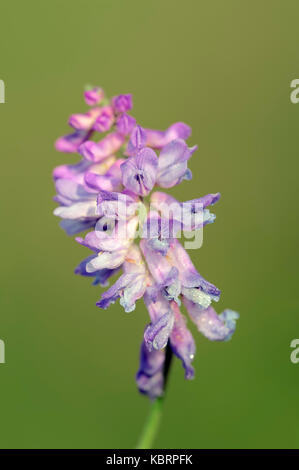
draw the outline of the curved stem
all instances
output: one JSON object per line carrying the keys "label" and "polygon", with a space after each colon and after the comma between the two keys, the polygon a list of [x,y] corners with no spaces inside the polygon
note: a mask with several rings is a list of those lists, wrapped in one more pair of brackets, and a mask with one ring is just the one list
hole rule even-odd
{"label": "curved stem", "polygon": [[151,408],[150,413],[146,422],[138,444],[136,448],[139,449],[148,449],[152,448],[152,445],[159,427],[160,422],[162,414],[163,397],[159,397],[154,400]]}
{"label": "curved stem", "polygon": [[[155,399],[152,404],[150,412],[139,441],[136,449],[151,449],[155,438],[158,431],[159,426],[162,415],[164,396]],[[168,377],[173,355],[169,342],[166,347],[166,354],[163,373],[164,377],[164,395],[165,391]]]}

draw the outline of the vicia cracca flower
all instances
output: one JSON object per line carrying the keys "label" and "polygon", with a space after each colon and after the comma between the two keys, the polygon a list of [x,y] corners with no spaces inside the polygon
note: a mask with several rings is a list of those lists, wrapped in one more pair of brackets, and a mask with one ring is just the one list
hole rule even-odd
{"label": "vicia cracca flower", "polygon": [[135,310],[137,300],[143,299],[149,314],[149,323],[145,328],[141,347],[140,364],[136,379],[139,390],[151,398],[161,396],[164,391],[166,350],[170,350],[180,359],[185,370],[185,379],[194,378],[193,360],[196,350],[194,339],[187,327],[187,318],[181,313],[181,307],[185,308],[191,321],[204,336],[213,341],[225,341],[230,339],[235,330],[238,314],[231,310],[224,310],[219,316],[211,305],[220,299],[220,290],[201,276],[192,262],[187,252],[179,240],[180,234],[185,231],[198,232],[206,225],[214,222],[216,216],[208,209],[219,200],[220,193],[210,194],[182,203],[157,188],[170,188],[192,178],[188,163],[198,146],[188,146],[186,141],[191,135],[191,128],[183,123],[175,123],[165,131],[152,130],[137,124],[135,118],[129,114],[133,107],[132,96],[128,94],[115,96],[109,102],[101,88],[89,88],[83,95],[89,108],[88,112],[71,115],[69,125],[74,129],[72,133],[57,140],[56,149],[63,152],[80,154],[81,159],[78,163],[62,165],[56,168],[53,173],[57,194],[54,199],[60,204],[53,213],[62,219],[60,224],[68,235],[77,235],[90,229],[86,236],[77,236],[76,241],[91,250],[91,254],[81,262],[75,270],[76,274],[93,278],[94,285],[108,286],[109,278],[119,273],[119,278],[102,295],[96,305],[104,310],[117,300],[127,313]]}

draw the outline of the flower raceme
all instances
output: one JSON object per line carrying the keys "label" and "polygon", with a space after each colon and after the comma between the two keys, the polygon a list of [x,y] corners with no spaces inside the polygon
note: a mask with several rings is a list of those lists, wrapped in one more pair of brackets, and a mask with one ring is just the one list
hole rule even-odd
{"label": "flower raceme", "polygon": [[181,312],[181,306],[185,308],[190,319],[204,336],[213,341],[225,341],[230,339],[235,330],[238,314],[230,309],[218,315],[211,304],[220,298],[220,290],[199,274],[186,251],[178,239],[183,231],[196,233],[207,224],[214,222],[216,216],[207,209],[219,200],[220,193],[211,194],[181,203],[165,192],[155,191],[155,187],[170,188],[193,177],[187,163],[198,146],[189,147],[185,141],[192,135],[190,127],[180,122],[173,124],[165,132],[141,127],[129,113],[133,107],[132,96],[128,94],[115,96],[109,102],[101,88],[91,88],[84,92],[85,103],[91,108],[85,113],[72,115],[68,121],[74,132],[58,139],[55,145],[57,150],[66,153],[77,153],[82,157],[78,163],[58,166],[53,173],[57,193],[54,199],[60,204],[53,213],[61,219],[60,225],[68,235],[77,235],[90,229],[86,236],[77,236],[76,241],[91,250],[91,254],[77,266],[74,273],[93,278],[94,285],[107,286],[111,276],[121,273],[116,282],[102,294],[96,306],[105,309],[118,300],[126,313],[135,310],[137,300],[143,298],[151,321],[145,329],[141,348],[139,369],[136,378],[139,390],[151,398],[162,396],[164,389],[165,348],[169,347],[182,362],[187,380],[195,377],[192,363],[196,350],[194,339],[187,327],[187,319]]}

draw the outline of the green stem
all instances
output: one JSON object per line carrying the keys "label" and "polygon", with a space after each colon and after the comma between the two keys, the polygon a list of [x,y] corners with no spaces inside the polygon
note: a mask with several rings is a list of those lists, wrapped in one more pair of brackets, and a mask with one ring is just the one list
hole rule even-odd
{"label": "green stem", "polygon": [[154,440],[159,427],[160,422],[162,414],[163,396],[155,399],[151,406],[150,413],[146,422],[138,444],[136,448],[139,449],[151,449]]}
{"label": "green stem", "polygon": [[[164,396],[155,399],[152,404],[150,412],[148,418],[146,422],[136,449],[151,449],[158,430],[162,415]],[[165,393],[166,386],[173,355],[169,342],[166,347],[166,354],[163,373],[164,377],[164,395]]]}

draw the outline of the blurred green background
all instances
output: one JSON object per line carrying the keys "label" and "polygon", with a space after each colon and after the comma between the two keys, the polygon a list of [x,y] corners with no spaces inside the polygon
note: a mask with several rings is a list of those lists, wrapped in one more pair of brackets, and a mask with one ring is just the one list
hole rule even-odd
{"label": "blurred green background", "polygon": [[52,213],[54,189],[50,174],[55,165],[77,161],[76,156],[60,154],[53,149],[54,139],[68,131],[67,122],[69,114],[86,110],[82,97],[83,86],[87,83],[100,84],[109,95],[130,92],[134,95],[134,114],[142,125],[162,129],[176,121],[185,121],[194,128],[190,143],[200,145],[189,165],[193,172],[193,181],[175,188],[172,194],[184,200],[220,190],[222,198],[215,208],[217,221],[205,229],[203,248],[190,253],[202,275],[222,289],[222,298],[217,311],[229,307],[241,313],[237,331],[230,343],[211,343],[193,330],[197,341],[196,380],[185,382],[181,365],[176,359],[171,373],[162,424],[155,443],[156,448],[297,448],[299,443],[298,413],[299,365],[290,362],[290,340],[299,337],[298,299],[298,139],[299,107],[290,102],[290,81],[299,77],[298,46],[298,1],[151,0],[27,1],[1,3],[0,57],[1,77],[6,83],[6,103],[0,105],[1,199],[2,231],[0,337],[6,343],[6,364],[0,364],[0,447],[8,448],[134,448],[149,410],[149,401],[136,391],[134,376],[138,366],[139,346],[148,315],[140,301],[135,311],[127,316],[117,303],[105,312],[95,306],[102,290],[72,273],[73,269],[88,252],[63,233]]}

